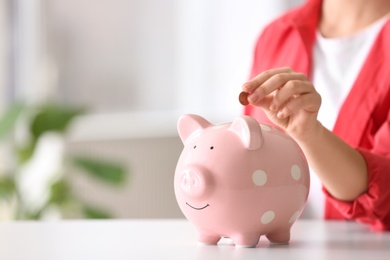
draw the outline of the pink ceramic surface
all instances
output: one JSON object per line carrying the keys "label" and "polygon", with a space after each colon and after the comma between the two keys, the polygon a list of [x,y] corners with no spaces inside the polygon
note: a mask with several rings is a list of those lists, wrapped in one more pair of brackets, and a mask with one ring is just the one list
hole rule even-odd
{"label": "pink ceramic surface", "polygon": [[257,123],[255,119],[245,116],[236,118],[233,122],[218,125],[214,125],[198,115],[183,115],[178,122],[178,129],[179,135],[184,144],[184,148],[177,164],[174,181],[175,195],[180,208],[189,221],[194,224],[198,232],[198,240],[203,243],[210,244],[217,244],[221,237],[230,237],[236,245],[248,247],[256,246],[261,235],[265,235],[271,242],[280,243],[287,243],[290,238],[290,228],[300,215],[306,202],[309,190],[309,172],[307,163],[303,154],[295,141],[283,132],[273,127]]}

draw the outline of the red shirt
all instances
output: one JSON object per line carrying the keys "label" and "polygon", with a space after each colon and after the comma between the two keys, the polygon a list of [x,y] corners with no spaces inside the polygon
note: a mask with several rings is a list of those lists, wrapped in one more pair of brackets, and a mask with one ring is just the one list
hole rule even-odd
{"label": "red shirt", "polygon": [[[360,196],[352,202],[346,202],[335,199],[323,188],[326,195],[325,214],[325,219],[339,219],[354,220],[368,224],[375,230],[390,230],[390,78],[390,21],[388,21],[379,34],[349,94],[339,112],[333,132],[350,145],[358,150],[365,158],[368,170],[368,191]],[[309,79],[311,75],[312,57],[312,51],[321,9],[322,0],[310,0],[300,7],[290,11],[267,26],[262,33],[255,48],[254,60],[251,74],[251,78],[263,71],[268,69],[288,66],[298,72],[304,73]],[[256,107],[248,106],[245,109],[245,114],[250,115],[261,122],[270,123],[261,109]]]}

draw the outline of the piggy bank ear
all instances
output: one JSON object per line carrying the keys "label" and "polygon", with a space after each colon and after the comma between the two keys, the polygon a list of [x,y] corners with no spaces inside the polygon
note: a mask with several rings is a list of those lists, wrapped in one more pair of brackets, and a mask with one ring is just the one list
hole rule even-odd
{"label": "piggy bank ear", "polygon": [[187,115],[182,115],[179,119],[177,125],[178,132],[181,139],[184,144],[185,144],[194,138],[195,138],[200,135],[201,132],[206,128],[212,125],[212,124],[202,117],[197,115],[185,114]]}
{"label": "piggy bank ear", "polygon": [[231,125],[229,129],[229,130],[233,132],[239,136],[243,143],[245,148],[249,150],[255,150],[259,148],[262,144],[263,140],[262,132],[261,128],[259,124],[256,120],[251,117],[247,116],[243,116],[235,119]]}

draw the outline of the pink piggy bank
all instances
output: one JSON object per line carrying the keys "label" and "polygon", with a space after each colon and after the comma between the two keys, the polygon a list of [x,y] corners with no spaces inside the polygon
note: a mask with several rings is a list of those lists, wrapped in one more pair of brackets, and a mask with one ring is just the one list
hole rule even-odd
{"label": "pink piggy bank", "polygon": [[295,141],[283,132],[271,126],[260,124],[253,118],[246,116],[236,118],[233,122],[214,125],[198,115],[182,115],[178,122],[178,132],[184,146],[175,171],[174,186],[176,198],[179,206],[188,220],[194,224],[198,232],[198,240],[203,243],[210,244],[217,244],[221,237],[230,237],[237,246],[252,247],[257,245],[261,236],[265,235],[272,243],[287,243],[290,238],[290,228],[300,215],[306,203],[309,190],[310,180],[307,162],[301,150]]}

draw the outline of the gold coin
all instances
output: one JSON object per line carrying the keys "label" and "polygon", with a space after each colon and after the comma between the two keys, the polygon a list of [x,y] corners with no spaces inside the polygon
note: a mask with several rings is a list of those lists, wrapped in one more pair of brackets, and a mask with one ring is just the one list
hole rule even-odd
{"label": "gold coin", "polygon": [[243,91],[243,93],[242,91],[239,95],[239,102],[243,105],[245,106],[249,104],[248,99],[248,97],[249,93]]}

